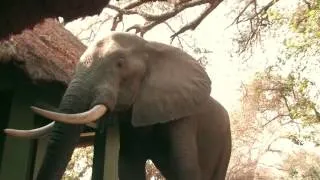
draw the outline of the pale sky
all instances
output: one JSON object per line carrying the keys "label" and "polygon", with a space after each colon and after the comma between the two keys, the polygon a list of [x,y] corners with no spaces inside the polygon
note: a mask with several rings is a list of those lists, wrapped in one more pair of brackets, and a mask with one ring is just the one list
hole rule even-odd
{"label": "pale sky", "polygon": [[[212,81],[212,91],[211,95],[219,101],[230,111],[235,110],[239,104],[239,98],[241,94],[239,90],[241,83],[250,80],[255,72],[261,71],[269,64],[275,61],[281,43],[277,37],[270,39],[266,42],[266,50],[257,49],[250,60],[246,65],[241,64],[241,57],[230,57],[230,51],[235,49],[231,39],[235,37],[236,26],[225,29],[231,24],[235,17],[234,13],[230,15],[230,8],[234,8],[235,5],[233,0],[229,2],[224,1],[199,25],[195,31],[189,31],[182,36],[191,36],[195,39],[198,46],[213,51],[213,53],[209,55],[209,63],[206,69]],[[143,36],[147,39],[165,43],[169,43],[172,32],[168,29],[166,25],[159,25]],[[198,15],[200,10],[204,8],[204,6],[193,8],[181,14],[184,18],[184,21],[193,19]],[[144,20],[138,16],[130,16],[124,19],[124,29],[138,23],[143,24]],[[83,28],[87,26],[82,21],[76,21],[66,25],[66,27],[76,34]],[[104,36],[110,31],[112,21],[110,21],[103,25],[95,39],[98,39]],[[87,18],[86,21],[89,24],[99,19],[104,19],[106,12],[115,14],[115,11],[105,10],[98,16]],[[280,6],[281,7],[289,7],[291,8],[297,4],[297,1],[287,0],[282,0]],[[171,22],[177,22],[176,24],[181,24],[180,19],[176,20],[171,20],[170,23],[177,30],[178,26]],[[121,31],[122,27],[120,22],[118,30]],[[89,32],[87,34],[83,34],[83,36],[87,36]]]}
{"label": "pale sky", "polygon": [[[228,52],[231,49],[232,43],[231,39],[232,33],[230,29],[226,30],[224,29],[232,22],[231,18],[226,19],[225,14],[226,3],[221,3],[218,8],[213,11],[200,25],[194,32],[190,31],[185,34],[192,35],[199,47],[208,49],[214,52],[209,57],[209,63],[206,69],[212,81],[212,96],[222,103],[226,108],[231,110],[237,104],[239,96],[240,95],[238,89],[240,85],[242,75],[239,71],[236,61],[232,61]],[[173,33],[164,25],[160,25],[144,35],[146,39],[166,43],[170,43],[170,36]],[[137,16],[131,16],[125,19],[125,28],[136,23],[143,23],[143,19]],[[67,24],[67,28],[74,32],[79,31],[83,25],[78,21]],[[110,31],[110,22],[101,27],[96,39],[100,38]],[[195,18],[195,14],[198,14],[199,10],[205,6],[192,9],[182,15],[192,18]],[[90,19],[87,21],[94,21],[94,18]],[[121,28],[117,29],[121,31]],[[179,20],[177,20],[178,24]]]}

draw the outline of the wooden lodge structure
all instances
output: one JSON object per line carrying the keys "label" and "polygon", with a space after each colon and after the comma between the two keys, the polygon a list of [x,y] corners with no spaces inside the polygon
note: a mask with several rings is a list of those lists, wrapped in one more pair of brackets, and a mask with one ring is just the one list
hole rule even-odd
{"label": "wooden lodge structure", "polygon": [[109,0],[37,0],[0,0],[0,39],[7,38],[13,34],[19,34],[22,30],[27,29],[31,29],[35,25],[42,21],[46,18],[52,18],[63,17],[65,22],[71,21],[77,18],[92,15],[99,14],[106,5],[108,4]]}
{"label": "wooden lodge structure", "polygon": [[[80,41],[67,30],[55,19],[48,18],[36,25],[31,29],[24,30],[21,34],[13,35],[7,40],[0,41],[0,125],[1,131],[5,128],[29,129],[42,126],[51,122],[51,121],[36,115],[31,111],[30,106],[33,105],[52,108],[58,106],[66,87],[72,76],[74,67],[79,58],[86,48]],[[1,132],[0,137],[0,179],[5,180],[31,180],[38,169],[46,146],[47,138],[43,138],[38,140],[31,140],[12,137],[7,137]],[[93,137],[91,132],[91,136],[84,136],[79,145],[85,145],[93,142]]]}
{"label": "wooden lodge structure", "polygon": [[[109,2],[109,0],[58,0],[50,1],[42,0],[38,1],[28,0],[1,0],[0,3],[0,115],[0,180],[31,180],[38,169],[43,155],[47,139],[45,138],[38,140],[29,140],[18,138],[8,137],[3,134],[2,129],[7,128],[29,129],[41,126],[51,121],[33,114],[29,107],[32,105],[53,107],[57,107],[66,87],[72,76],[75,65],[86,47],[57,21],[57,17],[63,17],[65,23],[69,22],[77,18],[92,15],[99,14],[102,10]],[[78,146],[92,144],[93,140],[92,133],[83,133]],[[93,171],[99,172],[104,171],[101,160],[94,164]],[[105,140],[105,136],[96,136],[95,143],[103,147]],[[105,173],[97,173],[93,172],[93,179],[102,179],[101,176],[105,177]],[[95,149],[95,154],[103,154],[105,149],[100,147]],[[101,149],[99,153],[97,149]]]}

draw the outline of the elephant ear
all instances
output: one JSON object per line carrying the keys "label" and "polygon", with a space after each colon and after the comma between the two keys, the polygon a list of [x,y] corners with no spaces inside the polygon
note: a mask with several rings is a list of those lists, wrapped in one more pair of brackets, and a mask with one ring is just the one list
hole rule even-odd
{"label": "elephant ear", "polygon": [[158,123],[164,123],[172,120],[176,120],[194,113],[199,110],[200,105],[209,98],[211,90],[211,83],[210,79],[202,66],[189,55],[177,48],[159,43],[152,42],[148,42],[146,46],[148,55],[147,62],[148,69],[147,74],[142,83],[140,93],[138,94],[132,110],[132,123],[135,127],[151,125]]}

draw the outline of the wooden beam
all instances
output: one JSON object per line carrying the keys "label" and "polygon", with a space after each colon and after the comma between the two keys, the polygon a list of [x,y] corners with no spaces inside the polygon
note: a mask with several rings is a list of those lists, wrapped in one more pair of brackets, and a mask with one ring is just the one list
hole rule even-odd
{"label": "wooden beam", "polygon": [[90,146],[94,145],[95,134],[94,132],[91,132],[87,133],[81,133],[79,143],[78,141],[77,148],[79,147],[83,147]]}

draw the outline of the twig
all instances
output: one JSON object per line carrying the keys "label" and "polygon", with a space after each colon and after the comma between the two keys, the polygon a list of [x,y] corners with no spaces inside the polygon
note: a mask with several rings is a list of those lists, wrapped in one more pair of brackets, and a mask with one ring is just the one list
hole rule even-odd
{"label": "twig", "polygon": [[[262,30],[262,27],[265,27],[269,21],[268,20],[268,16],[264,16],[271,7],[276,4],[280,0],[272,0],[269,2],[264,6],[258,10],[257,6],[257,0],[250,0],[245,6],[239,13],[232,23],[227,27],[229,27],[233,25],[239,25],[240,23],[247,22],[249,21],[250,25],[250,32],[246,39],[240,43],[242,46],[239,50],[240,54],[247,50],[250,44],[251,46],[255,41],[259,39],[260,35],[260,31]],[[252,10],[252,15],[250,15],[244,18],[241,18],[244,16],[245,12],[249,11]],[[253,9],[249,9],[249,8],[252,4],[253,5]]]}
{"label": "twig", "polygon": [[212,2],[214,3],[210,3],[210,6],[205,9],[200,16],[190,23],[182,27],[178,32],[175,33],[171,36],[172,42],[174,38],[178,35],[182,33],[183,33],[188,30],[192,30],[196,29],[196,28],[203,20],[203,19],[209,15],[222,1],[223,0],[219,0],[217,1]]}
{"label": "twig", "polygon": [[132,9],[141,5],[147,1],[144,0],[140,0],[129,3],[125,7],[121,8],[118,7],[110,4],[106,5],[108,6],[106,7],[114,10],[119,12],[118,13],[113,19],[113,23],[111,29],[113,31],[117,28],[118,24],[123,20],[123,15],[126,14],[136,14],[139,12],[129,9]]}
{"label": "twig", "polygon": [[134,9],[141,5],[149,2],[153,2],[153,0],[140,0],[129,4],[122,8],[112,5],[108,5],[107,7],[114,10],[119,13],[114,17],[112,26],[111,30],[115,30],[117,27],[119,22],[123,21],[123,15],[130,15],[134,14],[143,17],[146,21],[144,25],[136,24],[126,29],[126,31],[135,30],[135,33],[140,33],[141,37],[148,31],[160,24],[165,22],[169,19],[175,16],[180,13],[186,9],[197,6],[207,4],[211,5],[203,11],[200,16],[190,23],[184,26],[176,32],[171,36],[172,41],[179,34],[183,33],[188,30],[193,30],[201,23],[203,19],[215,9],[223,0],[204,0],[186,1],[180,2],[176,4],[174,9],[159,15],[155,15],[144,12],[139,11]]}
{"label": "twig", "polygon": [[307,6],[309,11],[312,7],[311,3],[306,0],[303,0],[303,1]]}
{"label": "twig", "polygon": [[[231,25],[236,24],[234,23],[238,24],[243,22],[250,21],[254,20],[254,19],[263,15],[274,5],[280,0],[272,0],[264,6],[258,11],[257,10],[257,5],[256,0],[251,0],[239,14],[236,18]],[[240,18],[248,8],[248,7],[253,4],[254,5],[255,13],[247,18],[242,20],[240,20]],[[257,21],[261,22],[260,20]]]}
{"label": "twig", "polygon": [[287,97],[284,95],[282,95],[282,97],[284,101],[286,107],[289,113],[289,115],[290,119],[294,120],[295,119],[292,115],[292,110],[289,104]]}
{"label": "twig", "polygon": [[150,30],[157,25],[163,22],[159,21],[153,21],[151,22],[144,23],[146,24],[142,26],[138,24],[132,26],[126,29],[126,32],[133,30],[135,30],[136,35],[137,34],[139,33],[141,34],[139,35],[143,37],[146,32]]}
{"label": "twig", "polygon": [[[166,20],[172,17],[185,10],[186,9],[197,6],[209,3],[209,1],[203,0],[198,0],[194,1],[189,1],[176,7],[176,8],[171,11],[164,13],[160,15],[153,15],[144,13],[140,15],[146,19],[146,20],[151,21],[158,21],[163,19],[167,19]],[[218,4],[222,1],[220,0],[215,0],[219,2]]]}
{"label": "twig", "polygon": [[176,8],[169,12],[161,14],[162,15],[153,15],[145,13],[141,14],[140,12],[140,14],[147,22],[143,25],[139,25],[137,24],[130,27],[125,31],[127,31],[134,30],[142,36],[148,31],[150,30],[157,25],[162,23],[178,14],[184,10],[188,8],[204,4],[206,4],[209,2],[202,0],[196,0],[198,1],[188,2],[184,3],[186,4],[182,4]]}
{"label": "twig", "polygon": [[139,6],[148,1],[146,0],[137,0],[139,1],[135,1],[126,5],[123,9],[131,9]]}
{"label": "twig", "polygon": [[317,121],[320,122],[320,114],[318,110],[313,106],[312,108],[313,108]]}
{"label": "twig", "polygon": [[95,25],[99,24],[98,30],[96,31],[99,31],[100,27],[109,20],[110,20],[111,16],[109,16],[101,20],[96,21],[93,23],[92,23],[85,28],[86,29],[80,29],[82,30],[75,35],[78,37],[82,34],[82,33],[87,31],[88,30],[92,30]]}
{"label": "twig", "polygon": [[290,116],[287,114],[279,114],[277,115],[264,124],[263,123],[262,128],[266,127],[266,126],[275,120],[279,119],[278,118]]}
{"label": "twig", "polygon": [[[169,28],[171,32],[176,33],[174,29],[173,29],[169,23],[165,22],[163,23]],[[183,47],[182,42],[180,38],[182,37],[178,36],[177,35],[177,39],[181,49],[183,49]],[[173,39],[171,39],[170,44],[174,43],[173,42]]]}
{"label": "twig", "polygon": [[239,22],[239,19],[242,17],[244,13],[248,8],[255,0],[251,0],[240,12],[238,15],[230,25],[230,26],[236,24],[240,23]]}

